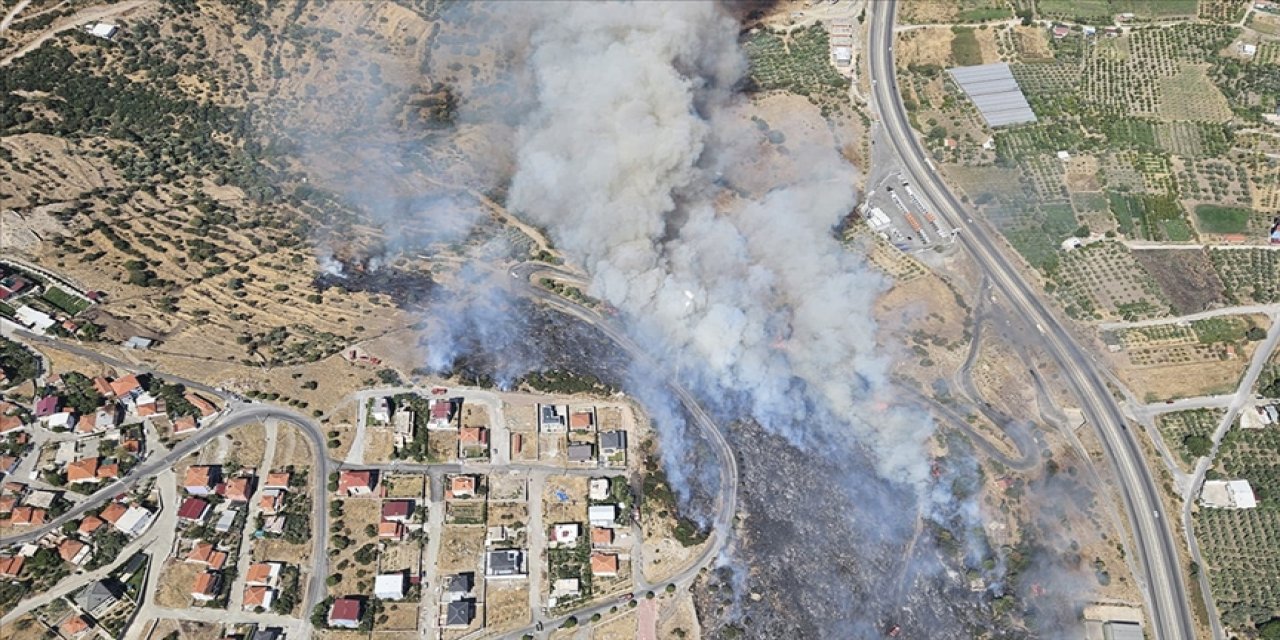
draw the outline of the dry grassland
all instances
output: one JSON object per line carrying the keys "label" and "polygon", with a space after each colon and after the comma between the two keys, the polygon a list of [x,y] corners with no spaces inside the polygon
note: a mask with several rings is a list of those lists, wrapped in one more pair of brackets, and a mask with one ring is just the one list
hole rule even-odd
{"label": "dry grassland", "polygon": [[[637,615],[635,610],[625,609],[623,613],[594,626],[591,632],[591,640],[631,640],[637,637]],[[662,634],[661,638],[675,637]]]}
{"label": "dry grassland", "polygon": [[363,452],[364,462],[371,463],[391,460],[394,449],[394,435],[391,429],[377,427],[367,428],[365,432],[365,444]]}
{"label": "dry grassland", "polygon": [[528,480],[524,475],[495,473],[489,475],[489,490],[488,499],[491,509],[495,502],[523,502],[527,501]]}
{"label": "dry grassland", "polygon": [[339,446],[332,448],[327,448],[328,455],[333,459],[344,460],[351,448],[356,434],[356,428],[352,422],[334,422],[324,425],[325,432],[335,431],[338,433],[337,438]]}
{"label": "dry grassland", "polygon": [[643,564],[641,568],[642,574],[647,581],[657,583],[679,572],[698,554],[706,543],[690,547],[685,547],[675,541],[673,534],[673,521],[669,518],[644,518]]}
{"label": "dry grassland", "polygon": [[468,403],[464,405],[461,418],[463,427],[484,427],[488,428],[492,426],[492,422],[486,407],[482,405]]}
{"label": "dry grassland", "polygon": [[375,625],[375,631],[410,631],[417,628],[419,616],[419,606],[409,603],[384,603],[383,614],[387,616],[386,622]]}
{"label": "dry grassland", "polygon": [[190,593],[195,577],[206,569],[203,566],[174,560],[169,560],[163,569],[156,592],[156,602],[160,607],[175,608],[184,608],[190,605],[192,601]]}
{"label": "dry grassland", "polygon": [[311,545],[307,543],[292,544],[280,538],[264,538],[253,542],[252,557],[255,562],[263,562],[274,561],[302,567],[304,570],[309,566]]}
{"label": "dry grassland", "polygon": [[405,498],[421,500],[426,494],[428,476],[421,474],[389,474],[379,481],[386,491],[385,499],[398,498],[403,499]]}
{"label": "dry grassland", "polygon": [[220,640],[223,636],[221,625],[217,624],[183,620],[159,619],[151,634],[152,638],[164,638],[175,632],[184,640]]}
{"label": "dry grassland", "polygon": [[552,434],[550,435],[539,435],[537,441],[538,459],[542,461],[562,465],[566,464],[565,436],[558,434]]}
{"label": "dry grassland", "polygon": [[46,628],[31,614],[26,614],[11,622],[0,627],[0,638],[7,640],[43,640],[50,637]]}
{"label": "dry grassland", "polygon": [[296,427],[284,422],[280,422],[277,428],[277,442],[274,459],[271,463],[271,468],[279,470],[291,466],[297,469],[310,468],[314,463],[311,453],[311,447],[309,442]]}
{"label": "dry grassland", "polygon": [[483,527],[465,526],[445,526],[442,533],[438,563],[438,571],[442,574],[448,574],[473,571],[479,575],[483,574],[483,561],[484,541],[486,533]]}
{"label": "dry grassland", "polygon": [[[548,523],[569,522],[587,522],[589,478],[581,476],[549,476],[546,481],[542,498],[543,504],[543,520]],[[567,498],[563,502],[557,497],[557,492],[563,492]]]}
{"label": "dry grassland", "polygon": [[499,633],[526,625],[531,620],[531,613],[528,604],[528,580],[523,580],[504,585],[501,581],[489,581],[485,588],[486,608],[487,612],[486,629],[493,633]]}
{"label": "dry grassland", "polygon": [[379,572],[384,573],[389,573],[407,570],[412,575],[420,575],[422,565],[422,547],[418,542],[412,541],[388,542],[379,557]]}
{"label": "dry grassland", "polygon": [[452,462],[457,461],[458,434],[453,431],[432,431],[428,437],[428,459],[434,462]]}
{"label": "dry grassland", "polygon": [[[940,279],[932,277],[921,277],[898,285],[881,296],[876,303],[875,316],[881,327],[892,327],[897,334],[911,336],[908,342],[897,339],[882,339],[882,345],[889,351],[896,351],[894,360],[898,371],[917,374],[926,378],[937,375],[937,371],[951,370],[963,361],[968,338],[965,332],[965,320],[969,312],[959,306],[954,292]],[[919,354],[921,348],[927,355]]]}
{"label": "dry grassland", "polygon": [[232,448],[225,462],[237,464],[244,467],[261,468],[266,448],[265,426],[261,424],[254,424],[236,428],[230,432]]}
{"label": "dry grassland", "polygon": [[949,27],[928,27],[914,30],[898,34],[895,51],[898,69],[905,69],[912,65],[924,65],[931,64],[945,67],[951,64],[951,43],[954,36]]}
{"label": "dry grassland", "polygon": [[[701,636],[701,628],[693,602],[692,596],[680,592],[672,601],[664,601],[660,607],[666,609],[666,615],[659,614],[657,628],[657,638],[669,638],[682,637],[688,640],[698,640]],[[683,636],[677,634],[677,630],[685,631]]]}

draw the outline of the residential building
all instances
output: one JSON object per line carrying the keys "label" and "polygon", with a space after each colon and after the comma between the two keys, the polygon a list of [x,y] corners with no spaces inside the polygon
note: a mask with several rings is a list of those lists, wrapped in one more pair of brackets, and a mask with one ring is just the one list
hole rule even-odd
{"label": "residential building", "polygon": [[599,434],[599,442],[601,454],[606,457],[621,452],[625,453],[627,446],[627,433],[624,431],[607,431]]}
{"label": "residential building", "polygon": [[121,411],[119,405],[110,403],[98,409],[92,422],[85,420],[85,425],[92,424],[93,431],[103,431],[115,428],[119,426],[121,422]]}
{"label": "residential building", "polygon": [[559,606],[563,601],[578,598],[580,595],[580,581],[576,578],[561,578],[555,580],[552,584],[548,605],[552,607]]}
{"label": "residential building", "polygon": [[340,472],[338,487],[338,494],[345,496],[356,496],[371,495],[376,482],[375,471],[353,471],[345,470]]}
{"label": "residential building", "polygon": [[199,498],[193,497],[189,497],[179,505],[177,513],[179,520],[190,522],[203,522],[210,512],[211,507],[209,503]]}
{"label": "residential building", "polygon": [[46,510],[27,505],[14,508],[10,516],[10,526],[40,526],[44,524],[47,514]]}
{"label": "residential building", "polygon": [[406,575],[403,573],[388,573],[375,576],[374,594],[376,598],[383,600],[400,600],[405,597]]}
{"label": "residential building", "polygon": [[355,629],[359,627],[362,610],[362,602],[354,598],[336,598],[331,606],[327,618],[328,626],[342,628]]}
{"label": "residential building", "polygon": [[593,546],[609,546],[613,544],[614,536],[614,529],[605,527],[591,527],[591,542]]}
{"label": "residential building", "polygon": [[254,491],[255,478],[252,476],[238,476],[227,481],[224,496],[228,500],[232,502],[247,503],[249,502]]}
{"label": "residential building", "polygon": [[566,424],[563,416],[559,414],[557,406],[551,405],[539,405],[539,430],[545,433],[563,433],[566,429]]}
{"label": "residential building", "polygon": [[413,441],[416,433],[415,416],[414,412],[410,409],[406,407],[399,407],[392,416],[392,421],[394,445],[397,449],[403,448]]}
{"label": "residential building", "polygon": [[403,523],[399,522],[384,521],[379,523],[378,528],[378,539],[402,540],[405,534],[405,527]]}
{"label": "residential building", "polygon": [[391,420],[391,406],[389,398],[385,397],[374,398],[370,403],[369,416],[371,420],[383,425],[389,424]]}
{"label": "residential building", "polygon": [[71,484],[95,483],[99,480],[97,476],[99,461],[98,457],[93,457],[80,460],[67,465],[66,470],[66,481]]}
{"label": "residential building", "polygon": [[593,501],[602,501],[607,500],[610,496],[610,480],[607,478],[592,478],[589,483],[589,499]]}
{"label": "residential building", "polygon": [[249,566],[246,572],[245,583],[251,585],[258,585],[270,587],[277,587],[280,574],[282,570],[282,564],[277,562],[265,562],[263,563],[256,563]]}
{"label": "residential building", "polygon": [[429,415],[428,428],[439,430],[450,430],[458,428],[454,418],[458,413],[456,404],[461,406],[461,400],[445,399],[433,399],[429,401]]}
{"label": "residential building", "polygon": [[442,626],[445,628],[466,628],[470,625],[475,616],[476,603],[474,599],[463,599],[446,603],[444,620]]}
{"label": "residential building", "polygon": [[271,490],[276,490],[287,491],[290,485],[291,475],[289,472],[275,472],[268,473],[264,485],[264,489]]}
{"label": "residential building", "polygon": [[275,590],[267,586],[249,585],[244,588],[242,600],[242,608],[248,610],[259,609],[269,609],[275,597]]}
{"label": "residential building", "polygon": [[211,416],[217,413],[217,408],[210,402],[198,394],[188,392],[183,397],[200,412],[202,419]]}
{"label": "residential building", "polygon": [[455,574],[445,577],[442,588],[441,602],[453,602],[466,597],[470,594],[474,586],[474,573],[463,573]]}
{"label": "residential building", "polygon": [[123,593],[122,585],[111,579],[94,582],[80,591],[72,599],[75,605],[84,613],[95,618],[99,618],[117,602]]}
{"label": "residential building", "polygon": [[610,527],[614,526],[617,515],[617,509],[616,505],[609,504],[605,505],[593,505],[588,508],[588,518],[591,526]]}
{"label": "residential building", "polygon": [[114,392],[109,380],[106,377],[98,376],[92,379],[93,386],[96,392],[101,395],[108,398],[114,398]]}
{"label": "residential building", "polygon": [[128,401],[133,399],[143,392],[143,388],[136,375],[128,375],[114,380],[110,384],[114,397],[121,401]]}
{"label": "residential building", "polygon": [[183,415],[175,419],[172,424],[173,435],[181,435],[198,430],[199,425],[194,417],[187,415]]}
{"label": "residential building", "polygon": [[277,489],[265,489],[260,499],[259,507],[263,515],[274,515],[278,513],[283,509],[284,503],[284,492]]}
{"label": "residential building", "polygon": [[51,429],[57,431],[68,431],[73,430],[78,420],[75,413],[68,411],[60,411],[45,418],[45,424]]}
{"label": "residential building", "polygon": [[98,516],[103,520],[114,525],[128,510],[128,506],[118,502],[109,502],[103,509]]}
{"label": "residential building", "polygon": [[459,430],[459,456],[464,458],[469,457],[483,457],[488,455],[488,446],[489,438],[488,429],[483,427],[464,427]]}
{"label": "residential building", "polygon": [[13,556],[0,556],[0,578],[18,578],[21,572],[25,559],[22,555],[15,555]]}
{"label": "residential building", "polygon": [[491,579],[513,579],[526,577],[523,551],[514,549],[503,549],[501,550],[491,550],[486,553],[486,576]]}
{"label": "residential building", "polygon": [[150,525],[153,515],[150,511],[141,506],[133,505],[126,510],[113,525],[116,529],[125,534],[134,537],[141,534]]}
{"label": "residential building", "polygon": [[571,413],[569,419],[569,429],[576,431],[589,430],[595,426],[595,419],[594,412],[590,410],[584,410]]}
{"label": "residential building", "polygon": [[225,533],[230,531],[238,514],[238,510],[232,509],[227,509],[221,513],[221,514],[214,526],[216,531],[220,533]]}
{"label": "residential building", "polygon": [[77,638],[92,628],[92,624],[86,616],[79,614],[71,614],[59,627],[59,632],[63,638]]}
{"label": "residential building", "polygon": [[567,449],[567,457],[570,462],[593,462],[595,459],[595,448],[591,443],[571,443]]}
{"label": "residential building", "polygon": [[414,502],[411,500],[390,500],[383,502],[381,509],[381,516],[383,521],[392,522],[405,522],[409,520],[413,513],[414,509]]}
{"label": "residential building", "polygon": [[194,465],[188,468],[184,476],[183,488],[192,495],[209,495],[214,489],[220,478],[220,467],[211,465]]}
{"label": "residential building", "polygon": [[228,558],[227,552],[217,550],[213,543],[205,542],[198,542],[193,547],[186,557],[184,558],[184,562],[205,565],[209,570],[216,571],[220,571],[224,566]]}
{"label": "residential building", "polygon": [[58,553],[63,560],[72,564],[78,566],[88,559],[91,553],[91,548],[83,542],[73,538],[68,538],[58,545]]}
{"label": "residential building", "polygon": [[194,580],[190,595],[194,600],[205,602],[213,600],[218,596],[221,584],[221,574],[213,572],[206,571],[197,574]]}
{"label": "residential building", "polygon": [[549,541],[552,546],[561,547],[570,547],[576,544],[579,537],[581,528],[578,523],[560,523],[553,525]]}
{"label": "residential building", "polygon": [[616,576],[618,573],[618,555],[610,553],[596,552],[591,555],[590,561],[592,574],[598,576]]}
{"label": "residential building", "polygon": [[105,524],[104,520],[96,516],[89,515],[82,519],[77,531],[80,536],[90,536]]}
{"label": "residential building", "polygon": [[476,496],[476,477],[468,475],[455,475],[450,477],[449,494],[447,497],[464,499]]}

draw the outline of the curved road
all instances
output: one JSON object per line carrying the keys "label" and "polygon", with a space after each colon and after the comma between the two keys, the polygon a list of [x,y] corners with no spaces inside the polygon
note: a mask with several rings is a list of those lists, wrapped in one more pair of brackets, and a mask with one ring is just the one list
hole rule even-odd
{"label": "curved road", "polygon": [[868,61],[872,83],[872,103],[891,144],[913,182],[936,211],[952,227],[962,230],[958,238],[984,273],[1026,320],[1036,325],[1049,352],[1062,369],[1072,391],[1080,399],[1085,416],[1096,429],[1106,455],[1114,467],[1133,532],[1137,560],[1145,590],[1155,637],[1164,640],[1192,640],[1194,627],[1170,523],[1163,517],[1159,490],[1102,376],[1097,372],[1090,357],[1020,275],[982,224],[965,224],[970,218],[959,201],[944,183],[911,129],[897,86],[892,52],[893,30],[897,0],[870,3],[868,11],[870,25]]}

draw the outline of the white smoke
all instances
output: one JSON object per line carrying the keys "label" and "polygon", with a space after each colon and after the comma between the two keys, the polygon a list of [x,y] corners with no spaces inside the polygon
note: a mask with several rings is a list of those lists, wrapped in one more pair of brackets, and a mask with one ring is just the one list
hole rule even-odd
{"label": "white smoke", "polygon": [[[712,391],[732,395],[759,422],[801,444],[860,445],[872,450],[881,475],[923,489],[929,474],[922,444],[933,428],[925,414],[900,408],[888,409],[890,363],[877,350],[872,306],[888,283],[838,241],[831,230],[854,208],[856,171],[831,146],[794,141],[772,162],[762,148],[765,137],[747,119],[751,106],[730,91],[746,69],[734,22],[712,3],[619,4],[578,3],[531,7],[533,28],[526,65],[533,75],[536,107],[520,127],[509,206],[548,231],[556,245],[592,275],[591,293],[624,311],[647,341]],[[748,163],[770,175],[769,189],[733,196],[725,184]]]}

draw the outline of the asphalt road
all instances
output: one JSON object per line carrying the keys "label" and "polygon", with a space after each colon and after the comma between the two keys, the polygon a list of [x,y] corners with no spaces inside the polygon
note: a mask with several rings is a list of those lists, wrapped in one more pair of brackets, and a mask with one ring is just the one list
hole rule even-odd
{"label": "asphalt road", "polygon": [[1106,455],[1114,466],[1136,543],[1133,547],[1145,589],[1154,637],[1164,640],[1190,640],[1194,635],[1191,614],[1169,519],[1163,516],[1157,488],[1107,386],[1088,355],[1009,262],[982,223],[967,223],[971,218],[935,170],[911,128],[896,82],[892,50],[896,0],[871,3],[868,12],[870,23],[869,68],[873,84],[872,103],[908,177],[940,217],[961,232],[958,239],[992,283],[1027,321],[1035,324],[1047,349],[1062,369],[1071,388],[1081,402],[1083,413],[1098,432]]}

